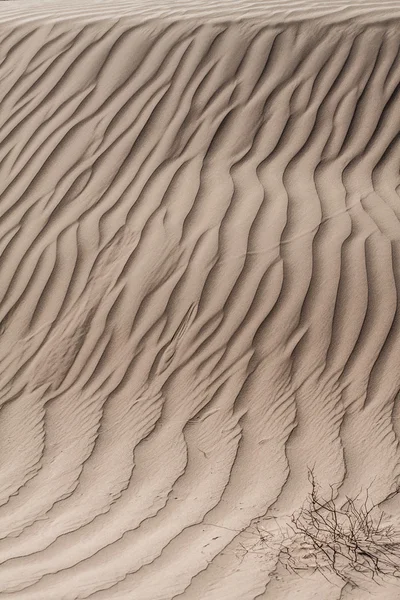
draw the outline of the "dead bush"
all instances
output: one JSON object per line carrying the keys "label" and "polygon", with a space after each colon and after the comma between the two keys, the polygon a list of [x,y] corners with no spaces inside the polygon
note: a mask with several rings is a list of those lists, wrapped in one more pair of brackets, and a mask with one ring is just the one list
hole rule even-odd
{"label": "dead bush", "polygon": [[[300,510],[291,516],[291,522],[282,536],[282,543],[278,560],[289,570],[297,573],[311,567],[321,572],[324,577],[328,578],[330,572],[346,583],[357,587],[360,578],[367,577],[377,581],[384,577],[400,577],[400,531],[391,525],[384,524],[384,513],[371,500],[367,491],[355,498],[347,498],[344,504],[337,506],[333,487],[327,499],[321,495],[321,488],[316,481],[313,470],[309,470],[308,476],[311,486],[311,492]],[[391,496],[398,493],[397,489]]]}

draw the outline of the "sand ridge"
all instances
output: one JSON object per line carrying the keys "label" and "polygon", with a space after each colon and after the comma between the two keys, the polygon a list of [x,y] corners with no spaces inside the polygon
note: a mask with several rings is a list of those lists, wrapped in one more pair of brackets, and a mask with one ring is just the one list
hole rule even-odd
{"label": "sand ridge", "polygon": [[[352,22],[287,23],[186,20],[133,23],[123,16],[124,3],[81,4],[23,3],[33,11],[23,18],[19,1],[0,7],[0,39],[0,325],[0,592],[2,600],[132,600],[252,600],[310,596],[316,589],[329,598],[356,600],[351,591],[312,576],[300,582],[294,577],[274,579],[275,559],[252,551],[241,557],[241,548],[258,535],[253,523],[267,514],[283,518],[300,504],[308,491],[307,466],[313,465],[323,486],[338,483],[338,495],[353,494],[373,482],[372,495],[383,503],[400,478],[398,393],[400,388],[399,258],[400,35],[397,24]],[[364,5],[367,18],[376,18],[373,3]],[[261,3],[245,3],[247,14],[260,9]],[[82,22],[71,23],[68,18],[81,12]],[[219,2],[215,10],[228,11],[228,4]],[[386,507],[396,516],[396,499]]]}
{"label": "sand ridge", "polygon": [[365,22],[390,21],[400,17],[400,6],[398,0],[337,0],[253,0],[208,0],[204,2],[200,0],[174,0],[170,3],[166,0],[70,0],[67,4],[61,0],[3,0],[0,4],[0,22],[29,22],[35,20],[51,22],[69,19],[100,20],[107,18],[131,17],[140,23],[146,20],[161,19],[169,21],[195,19],[210,21],[233,21],[247,19],[264,19],[271,23],[280,23],[325,18],[330,22],[341,22],[355,17]]}

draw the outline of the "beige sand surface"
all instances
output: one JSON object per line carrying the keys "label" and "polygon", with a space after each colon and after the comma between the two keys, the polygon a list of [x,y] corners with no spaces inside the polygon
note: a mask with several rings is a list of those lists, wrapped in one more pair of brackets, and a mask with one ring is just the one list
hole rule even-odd
{"label": "beige sand surface", "polygon": [[308,468],[312,468],[325,494],[333,484],[338,503],[367,489],[395,526],[400,525],[400,496],[387,499],[400,483],[400,222],[400,2],[286,1],[151,2],[143,0],[43,2],[0,2],[0,600],[354,600],[399,600],[400,586],[394,579],[379,585],[369,581],[356,588],[309,568],[300,575],[286,571],[260,541],[260,531],[275,535],[309,494]]}

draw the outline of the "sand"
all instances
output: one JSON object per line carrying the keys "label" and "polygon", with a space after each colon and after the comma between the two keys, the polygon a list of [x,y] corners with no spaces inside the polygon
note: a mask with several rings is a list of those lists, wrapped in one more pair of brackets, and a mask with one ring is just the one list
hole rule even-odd
{"label": "sand", "polygon": [[395,527],[400,527],[400,495],[393,494],[400,482],[400,312],[400,2],[244,1],[193,2],[15,0],[0,5],[0,600],[330,600],[399,599],[400,583],[363,581],[359,588],[310,568],[300,574],[288,572],[262,538],[265,531],[273,537],[309,496],[311,468],[325,495],[332,488],[338,504],[366,490]]}

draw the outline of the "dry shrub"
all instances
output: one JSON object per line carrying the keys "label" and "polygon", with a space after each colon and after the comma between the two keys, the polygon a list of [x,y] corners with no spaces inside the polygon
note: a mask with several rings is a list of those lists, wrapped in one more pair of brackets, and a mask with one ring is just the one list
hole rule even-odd
{"label": "dry shrub", "polygon": [[[311,492],[300,510],[291,516],[291,522],[282,537],[282,543],[278,561],[289,570],[297,573],[312,567],[320,572],[326,579],[329,572],[348,584],[357,588],[360,578],[367,577],[379,582],[386,577],[400,577],[400,531],[392,526],[383,524],[384,513],[370,500],[367,489],[363,499],[347,497],[345,503],[338,507],[335,501],[333,487],[328,498],[322,497],[313,471],[309,470],[309,480],[311,484]],[[398,489],[391,496],[398,494]]]}

